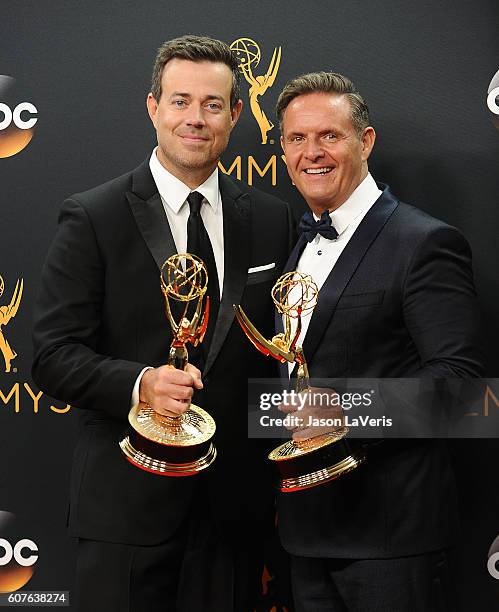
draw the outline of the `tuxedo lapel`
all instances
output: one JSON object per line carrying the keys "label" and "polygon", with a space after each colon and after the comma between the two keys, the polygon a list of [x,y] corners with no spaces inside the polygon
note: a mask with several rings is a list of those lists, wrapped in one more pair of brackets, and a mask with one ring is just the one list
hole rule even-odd
{"label": "tuxedo lapel", "polygon": [[148,159],[132,173],[132,190],[125,193],[140,232],[159,269],[160,269],[166,259],[177,252],[176,247],[162,202],[149,167]]}
{"label": "tuxedo lapel", "polygon": [[296,270],[297,265],[300,257],[304,249],[307,244],[307,240],[304,234],[301,234],[286,263],[283,270],[283,275],[291,271]]}
{"label": "tuxedo lapel", "polygon": [[225,340],[234,319],[233,304],[239,304],[247,281],[247,277],[250,260],[250,199],[248,194],[243,192],[234,182],[223,174],[219,172],[219,182],[222,199],[223,217],[224,251],[224,279],[222,295],[218,316],[203,374],[207,374],[214,362]]}
{"label": "tuxedo lapel", "polygon": [[346,246],[319,292],[318,301],[312,316],[303,345],[305,358],[310,361],[325,330],[331,318],[334,314],[337,304],[344,290],[358,266],[392,214],[398,205],[398,201],[391,193],[387,186],[382,194],[368,212]]}
{"label": "tuxedo lapel", "polygon": [[[247,238],[250,234],[250,198],[231,180],[220,172],[219,182],[222,199],[224,244],[224,283],[219,311],[203,374],[209,371],[221,348],[234,318],[233,304],[240,303],[247,279],[247,273],[250,261],[250,242]],[[125,193],[140,232],[159,269],[167,258],[176,253],[177,249],[174,241],[161,199],[149,168],[148,159],[132,173],[132,190]]]}

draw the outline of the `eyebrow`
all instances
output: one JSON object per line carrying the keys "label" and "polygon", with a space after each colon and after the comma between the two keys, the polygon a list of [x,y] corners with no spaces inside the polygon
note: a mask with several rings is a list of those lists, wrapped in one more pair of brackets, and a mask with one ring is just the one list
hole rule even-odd
{"label": "eyebrow", "polygon": [[[206,100],[218,100],[224,103],[225,103],[225,101],[223,97],[219,95],[213,94],[209,94],[203,99]],[[189,93],[185,92],[172,92],[172,93],[169,98],[172,98],[177,96],[185,98],[189,98],[193,97]]]}
{"label": "eyebrow", "polygon": [[[319,136],[323,136],[323,135],[331,133],[342,134],[344,133],[341,129],[337,128],[329,128],[327,129],[321,130],[318,132]],[[297,136],[302,136],[306,135],[306,132],[300,131],[293,131],[286,134],[286,137]]]}
{"label": "eyebrow", "polygon": [[206,97],[206,99],[214,100],[218,100],[222,102],[226,102],[225,101],[223,97],[224,96],[214,95],[216,94],[211,94]]}

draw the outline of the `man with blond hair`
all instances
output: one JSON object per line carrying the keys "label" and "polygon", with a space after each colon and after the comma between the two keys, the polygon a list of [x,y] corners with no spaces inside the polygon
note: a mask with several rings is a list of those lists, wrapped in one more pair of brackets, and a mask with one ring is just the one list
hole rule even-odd
{"label": "man with blond hair", "polygon": [[[436,378],[481,376],[482,367],[477,335],[478,319],[469,245],[458,230],[397,199],[388,186],[374,181],[367,164],[376,139],[366,102],[348,78],[337,73],[318,72],[304,75],[288,82],[277,101],[277,112],[281,127],[281,139],[289,175],[310,208],[300,223],[302,234],[284,269],[311,274],[319,289],[318,304],[311,315],[304,315],[300,339],[312,378]],[[297,612],[424,612],[453,609],[447,554],[455,534],[455,488],[446,446],[439,440],[387,440],[368,451],[366,463],[335,481],[304,491],[282,494],[278,503],[279,529],[283,545],[292,556],[293,591]],[[392,413],[403,407],[389,406]]]}

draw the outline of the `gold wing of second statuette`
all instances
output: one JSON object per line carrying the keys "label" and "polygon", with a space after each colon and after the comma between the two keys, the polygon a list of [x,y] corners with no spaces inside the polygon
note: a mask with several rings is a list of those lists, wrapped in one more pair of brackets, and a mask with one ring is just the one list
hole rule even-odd
{"label": "gold wing of second statuette", "polygon": [[[271,340],[267,340],[255,327],[239,305],[233,305],[236,317],[243,331],[255,348],[265,355],[270,356],[278,360],[282,363],[295,361],[295,352],[291,351],[285,350],[285,339],[279,334]],[[283,345],[278,347],[276,342]]]}

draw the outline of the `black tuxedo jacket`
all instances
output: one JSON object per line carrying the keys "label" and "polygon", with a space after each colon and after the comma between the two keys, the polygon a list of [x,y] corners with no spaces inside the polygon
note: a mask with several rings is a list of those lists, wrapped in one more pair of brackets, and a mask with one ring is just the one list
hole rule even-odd
{"label": "black tuxedo jacket", "polygon": [[[469,245],[457,230],[415,208],[399,202],[383,184],[383,193],[366,215],[344,250],[320,291],[303,345],[311,378],[423,378],[473,377],[482,375],[482,359],[477,335],[478,317]],[[447,546],[452,538],[455,525],[454,484],[445,446],[437,440],[388,440],[368,455],[367,463],[338,480],[311,490],[281,495],[279,501],[279,522],[281,538],[288,551],[301,556],[349,558],[380,558],[413,554]],[[305,242],[301,237],[285,267],[285,271],[295,269]],[[397,406],[389,407],[396,414]]]}
{"label": "black tuxedo jacket", "polygon": [[[273,312],[270,291],[286,260],[293,243],[291,214],[286,203],[219,174],[223,208],[224,254],[224,283],[221,304],[203,375],[205,389],[193,401],[211,413],[217,422],[215,441],[219,457],[207,471],[194,477],[172,478],[145,473],[127,462],[117,444],[126,429],[133,385],[143,367],[165,364],[171,337],[159,284],[159,270],[164,260],[177,251],[158,192],[147,161],[133,171],[65,201],[60,214],[58,231],[45,262],[34,317],[34,381],[47,393],[79,408],[80,432],[74,455],[69,522],[72,534],[86,538],[136,544],[152,544],[166,539],[187,515],[193,495],[201,482],[211,494],[202,501],[220,520],[237,521],[245,505],[255,514],[262,505],[264,457],[260,451],[251,456],[247,438],[247,377],[274,375],[274,364],[261,358],[243,335],[234,317],[232,304],[242,304],[260,329],[272,336]],[[249,274],[247,269],[275,262],[275,268]]]}

